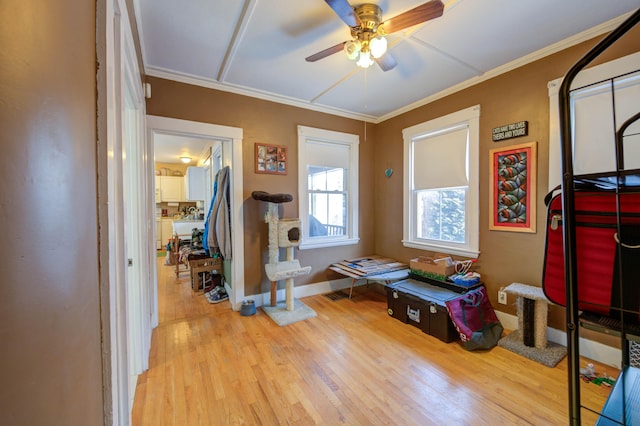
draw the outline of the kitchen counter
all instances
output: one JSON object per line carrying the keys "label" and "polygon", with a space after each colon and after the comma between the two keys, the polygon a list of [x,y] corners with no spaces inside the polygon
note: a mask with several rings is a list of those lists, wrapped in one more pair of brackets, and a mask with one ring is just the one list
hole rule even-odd
{"label": "kitchen counter", "polygon": [[182,219],[178,220],[173,220],[173,230],[174,234],[181,236],[190,236],[194,228],[200,229],[204,230],[204,220]]}

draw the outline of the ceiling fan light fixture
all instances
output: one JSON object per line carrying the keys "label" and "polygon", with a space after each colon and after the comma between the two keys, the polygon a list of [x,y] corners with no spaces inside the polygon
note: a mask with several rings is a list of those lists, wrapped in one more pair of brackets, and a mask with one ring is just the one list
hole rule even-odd
{"label": "ceiling fan light fixture", "polygon": [[368,50],[366,51],[361,51],[360,54],[359,58],[356,64],[360,67],[363,68],[367,68],[371,66],[374,62],[371,58],[370,53]]}
{"label": "ceiling fan light fixture", "polygon": [[187,164],[185,163],[190,163],[191,161],[191,157],[186,156],[182,156],[181,158],[180,156],[180,160],[184,163]]}
{"label": "ceiling fan light fixture", "polygon": [[374,38],[369,42],[369,46],[371,54],[375,59],[379,58],[386,52],[387,48],[387,41],[385,37],[378,36]]}
{"label": "ceiling fan light fixture", "polygon": [[355,60],[358,56],[361,50],[361,43],[359,40],[355,39],[356,40],[351,40],[346,42],[344,46],[344,50],[347,56],[350,60]]}

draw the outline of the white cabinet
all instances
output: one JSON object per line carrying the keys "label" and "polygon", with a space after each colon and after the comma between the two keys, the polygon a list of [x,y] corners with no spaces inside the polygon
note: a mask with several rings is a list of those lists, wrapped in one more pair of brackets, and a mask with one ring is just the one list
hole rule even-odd
{"label": "white cabinet", "polygon": [[159,203],[162,201],[161,198],[161,185],[160,176],[155,176],[155,203]]}
{"label": "white cabinet", "polygon": [[204,220],[177,220],[173,222],[173,232],[178,235],[189,239],[192,234],[193,229],[195,228],[199,229],[204,230]]}
{"label": "white cabinet", "polygon": [[[178,176],[157,176],[159,181],[160,193],[160,202],[177,202],[184,201],[184,182],[182,177]],[[156,203],[158,200],[156,197]]]}
{"label": "white cabinet", "polygon": [[166,245],[173,234],[173,221],[172,219],[162,218],[161,221],[161,244],[165,246],[166,248]]}
{"label": "white cabinet", "polygon": [[161,219],[156,219],[156,246],[157,250],[159,250],[163,248],[163,241],[161,231],[162,233],[161,223]]}
{"label": "white cabinet", "polygon": [[205,201],[205,168],[201,167],[188,167],[184,180],[185,184],[185,199],[188,201]]}

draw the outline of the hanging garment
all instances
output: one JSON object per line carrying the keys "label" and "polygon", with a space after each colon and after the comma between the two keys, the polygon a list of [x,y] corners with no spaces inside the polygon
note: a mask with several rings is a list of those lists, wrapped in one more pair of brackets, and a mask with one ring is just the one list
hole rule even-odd
{"label": "hanging garment", "polygon": [[217,192],[209,220],[209,232],[207,236],[207,242],[209,249],[212,253],[219,251],[225,260],[231,259],[230,215],[229,212],[229,173],[230,168],[226,166],[218,173],[217,188]]}
{"label": "hanging garment", "polygon": [[207,253],[207,255],[210,255],[208,243],[209,225],[210,218],[214,205],[217,193],[217,181],[219,172],[217,172],[214,181],[213,194],[205,220],[204,226],[204,230],[202,242],[203,248]]}

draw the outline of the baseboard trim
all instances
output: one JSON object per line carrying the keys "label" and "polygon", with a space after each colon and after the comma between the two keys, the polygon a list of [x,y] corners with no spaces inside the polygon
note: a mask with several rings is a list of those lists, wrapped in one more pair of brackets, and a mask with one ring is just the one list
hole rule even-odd
{"label": "baseboard trim", "polygon": [[[604,344],[583,338],[580,338],[580,355],[587,358],[616,368],[620,368],[621,350]],[[518,321],[517,316],[499,311],[496,311],[496,315],[506,330],[516,330],[518,327]],[[552,342],[566,346],[566,332],[549,327],[547,327],[547,339]]]}
{"label": "baseboard trim", "polygon": [[[580,338],[580,354],[585,357],[616,368],[620,368],[621,350],[589,339]],[[294,287],[294,297],[301,298],[321,294],[325,294],[351,287],[351,279],[345,278],[340,280],[326,281],[300,286]],[[496,310],[496,314],[505,329],[510,330],[514,330],[518,328],[518,321],[517,316]],[[547,339],[552,342],[566,346],[566,333],[560,330],[549,327],[547,329]],[[270,304],[270,292],[249,296],[245,299],[253,300],[257,307]],[[286,296],[285,288],[277,290],[277,300],[285,300]],[[354,287],[367,284],[362,279],[354,284]]]}
{"label": "baseboard trim", "polygon": [[[329,293],[351,287],[351,279],[346,278],[341,280],[326,281],[300,286],[294,287],[294,298],[302,298],[315,295]],[[270,304],[270,292],[266,292],[264,293],[248,296],[245,299],[254,301],[256,307]],[[283,288],[277,290],[277,300],[281,301],[286,299],[286,290]],[[356,283],[354,286],[362,285],[365,283]]]}

